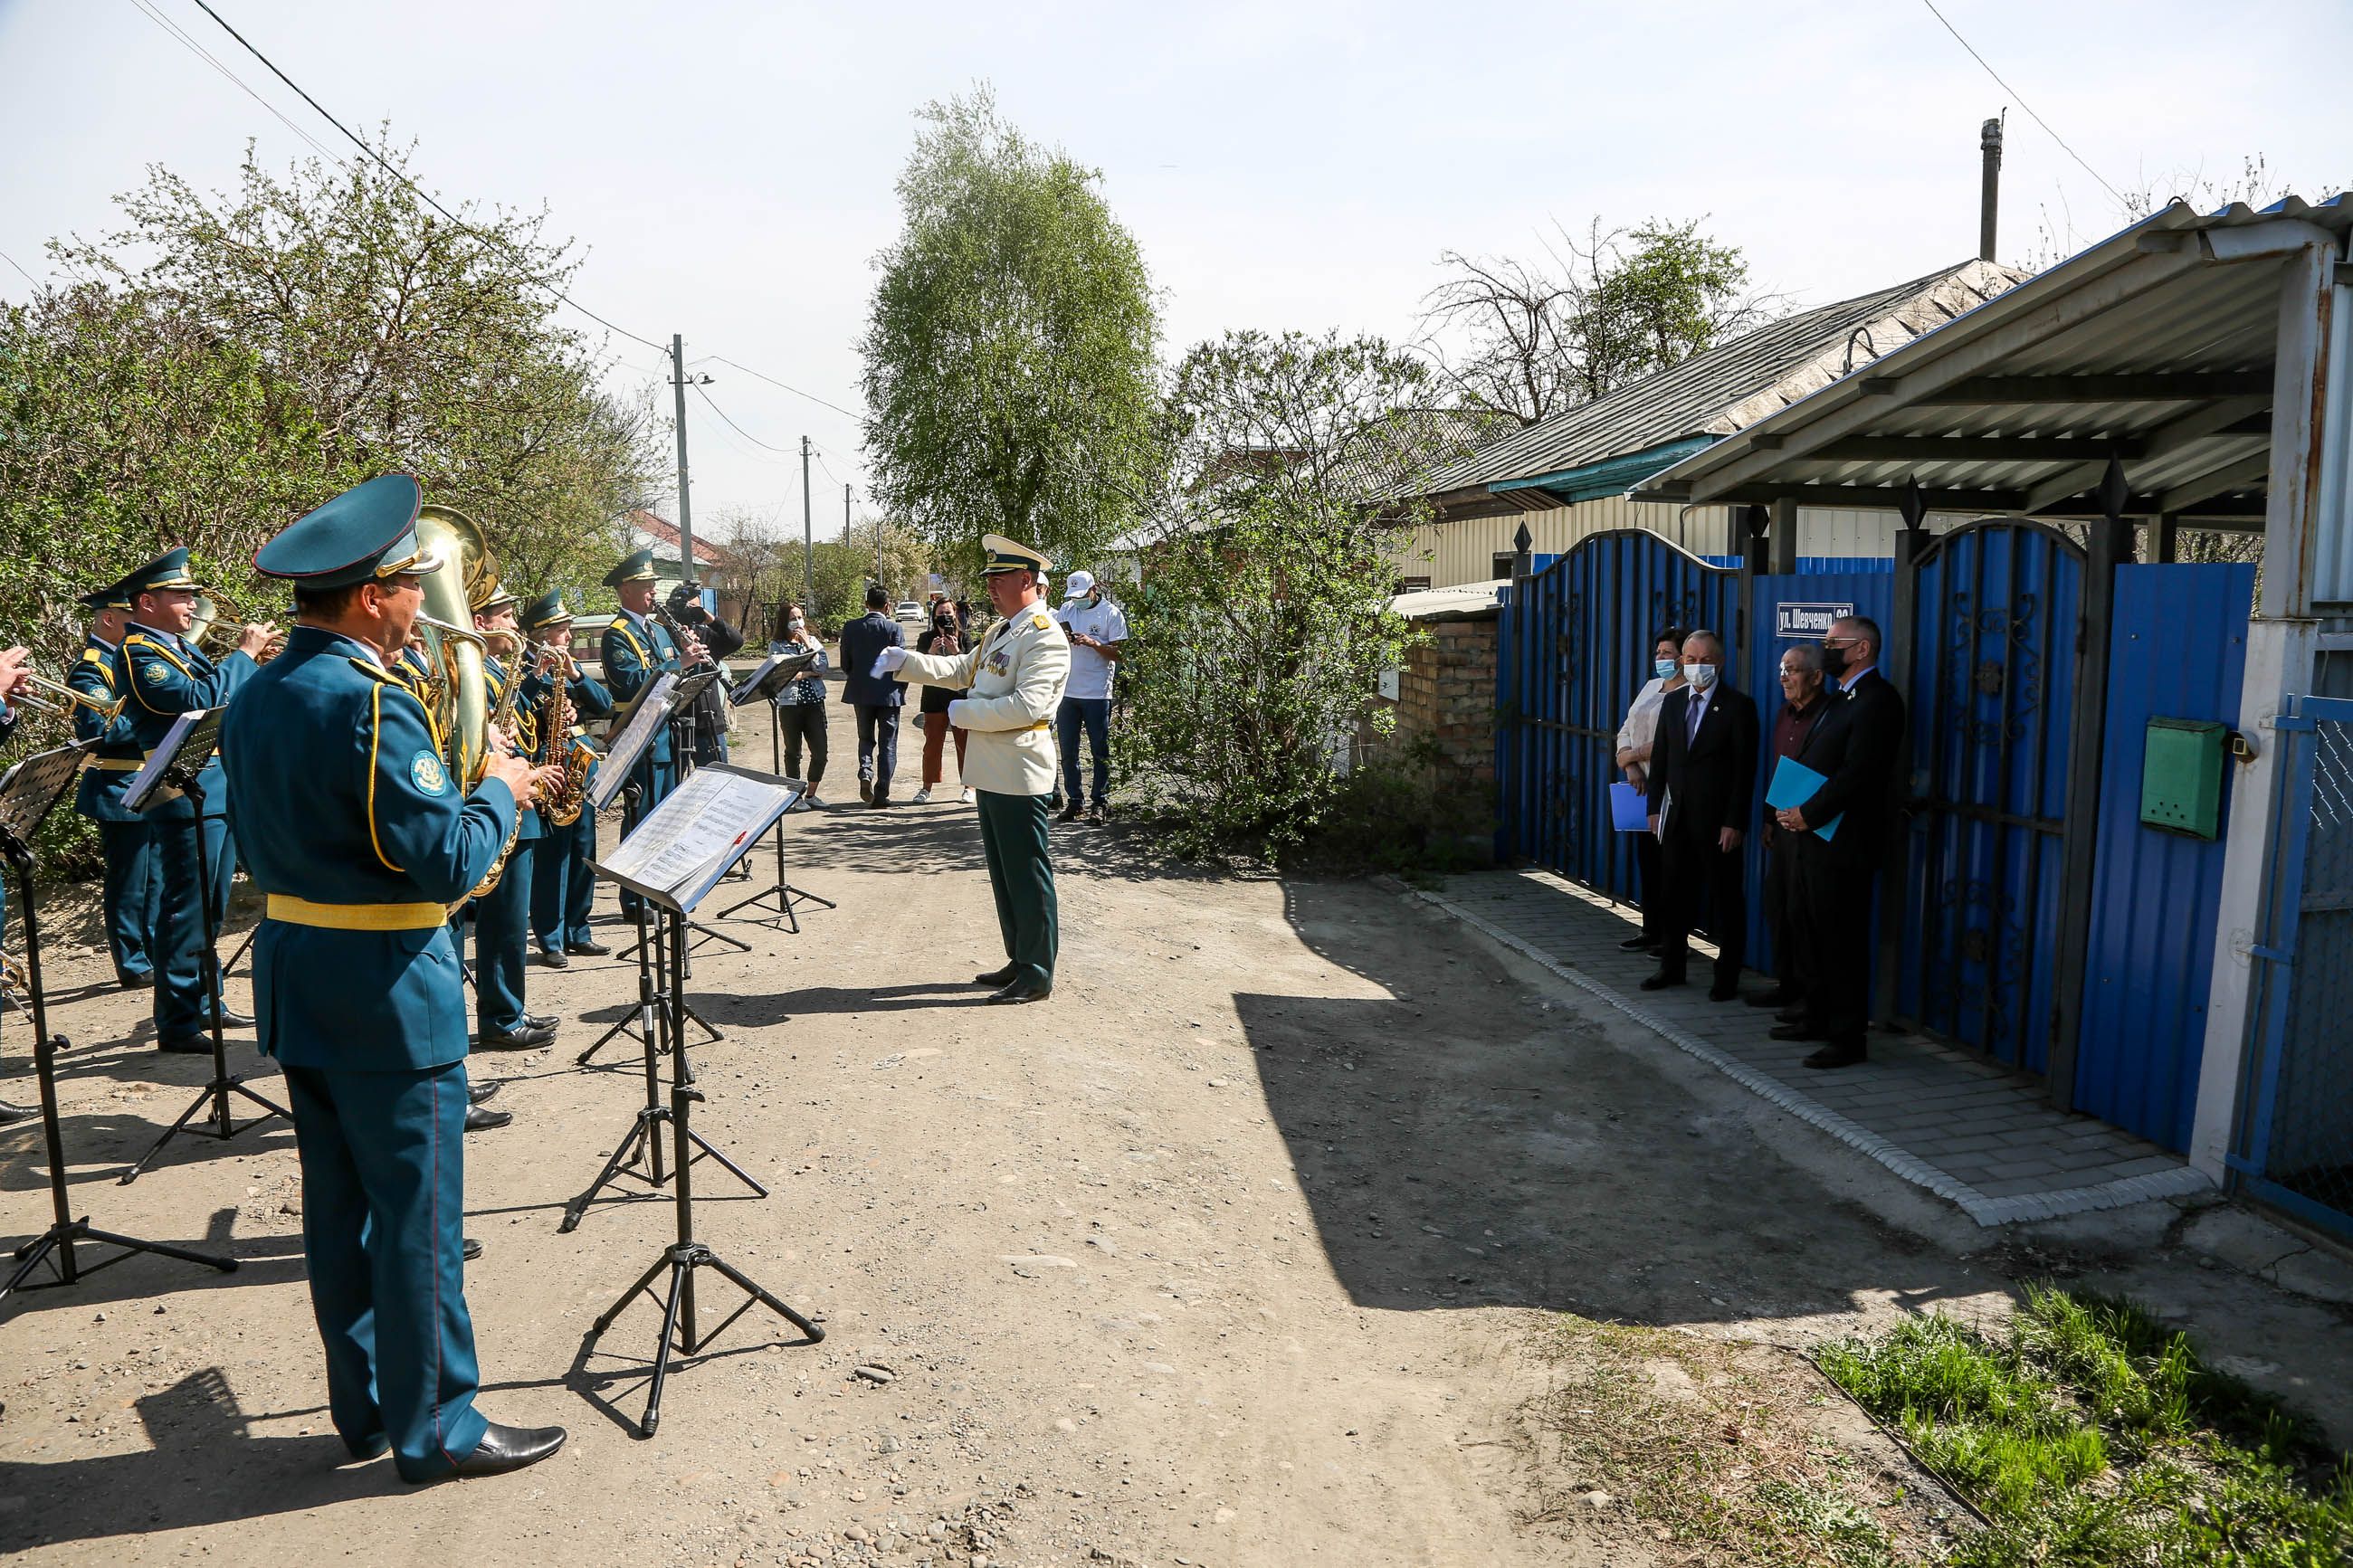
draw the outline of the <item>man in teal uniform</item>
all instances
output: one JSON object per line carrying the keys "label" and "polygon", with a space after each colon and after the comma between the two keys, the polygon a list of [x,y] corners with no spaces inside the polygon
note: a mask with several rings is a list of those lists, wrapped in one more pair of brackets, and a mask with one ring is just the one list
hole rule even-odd
{"label": "man in teal uniform", "polygon": [[[585,805],[569,826],[546,821],[533,861],[531,920],[543,963],[554,968],[567,967],[569,955],[604,956],[611,950],[596,941],[589,923],[595,888],[588,864],[596,848],[596,814]],[[543,595],[525,606],[521,616],[523,630],[540,652],[524,692],[536,699],[541,718],[541,745],[535,759],[543,764],[561,764],[576,752],[596,755],[579,728],[582,719],[611,717],[615,704],[606,686],[575,668],[565,679],[575,719],[567,732],[559,736],[547,730],[547,705],[554,694],[556,671],[568,662],[573,619],[558,589]],[[593,784],[596,763],[590,762],[586,777]]]}
{"label": "man in teal uniform", "polygon": [[[30,684],[29,650],[20,646],[0,649],[0,744],[5,743],[18,724],[18,715],[8,700]],[[0,1100],[0,1127],[38,1116],[39,1107]],[[9,879],[0,874],[0,940],[5,936],[8,904]]]}
{"label": "man in teal uniform", "polygon": [[[604,633],[600,648],[605,679],[617,707],[632,703],[662,672],[675,673],[702,658],[702,647],[691,635],[683,650],[673,641],[667,628],[650,616],[657,592],[651,549],[640,550],[623,560],[602,581],[615,589],[621,609]],[[675,786],[677,774],[670,727],[666,724],[656,733],[629,780],[637,785],[637,799],[625,805],[624,837]],[[638,900],[625,890],[618,896],[622,915],[634,920]]]}
{"label": "man in teal uniform", "polygon": [[461,1264],[467,1011],[446,914],[482,877],[542,777],[522,760],[494,753],[472,792],[448,773],[423,704],[387,672],[423,604],[420,576],[441,566],[417,542],[418,484],[405,474],[364,483],[290,526],[256,553],[257,570],[296,583],[297,625],[283,653],[245,686],[223,730],[232,820],[268,910],[253,949],[262,1049],[282,1063],[302,1171],[304,1242],[315,1318],[325,1347],[330,1418],[354,1458],[392,1451],[399,1474],[412,1482],[510,1471],[554,1454],[566,1436],[561,1427],[522,1428],[489,1422],[473,1405],[480,1381]]}
{"label": "man in teal uniform", "polygon": [[[151,957],[160,978],[154,988],[153,1015],[159,1049],[174,1054],[210,1054],[210,1006],[219,1005],[224,1026],[248,1026],[253,1020],[206,994],[206,905],[209,904],[214,930],[225,919],[237,852],[227,822],[228,788],[217,753],[199,774],[204,804],[201,822],[193,800],[184,796],[153,806],[144,815],[151,823],[159,889]],[[132,605],[131,624],[116,655],[114,688],[129,696],[123,712],[142,757],[159,745],[181,712],[223,706],[257,672],[257,658],[278,635],[272,624],[247,625],[240,632],[237,648],[217,664],[185,637],[194,622],[198,584],[189,572],[186,548],[171,551],[125,577],[121,585]],[[200,866],[209,871],[210,888],[201,887]]]}
{"label": "man in teal uniform", "polygon": [[[533,858],[543,831],[539,813],[527,803],[519,808],[520,829],[495,888],[472,902],[478,952],[473,968],[480,1050],[522,1050],[543,1047],[554,1040],[556,1018],[533,1016],[524,1006]],[[493,650],[483,658],[488,699],[493,712],[504,700],[512,672],[523,668],[513,645],[520,641],[514,595],[501,587],[473,610],[474,629],[489,637]],[[527,680],[516,691],[510,740],[519,754],[529,756],[534,752],[535,713]],[[478,1122],[494,1113],[478,1113]]]}
{"label": "man in teal uniform", "polygon": [[75,740],[100,742],[77,782],[76,810],[98,826],[104,868],[103,910],[108,942],[119,984],[128,988],[146,988],[154,984],[152,947],[158,904],[153,828],[145,817],[123,806],[123,796],[142,759],[132,722],[115,686],[116,658],[131,614],[131,601],[121,583],[82,595],[79,602],[93,614],[80,657],[68,671],[65,683],[93,703],[118,710],[112,719],[90,705],[76,705],[72,717]]}

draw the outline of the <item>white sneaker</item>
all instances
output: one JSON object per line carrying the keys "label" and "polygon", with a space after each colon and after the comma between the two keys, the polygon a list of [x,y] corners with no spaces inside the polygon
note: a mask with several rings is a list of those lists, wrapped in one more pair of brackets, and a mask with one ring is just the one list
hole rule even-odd
{"label": "white sneaker", "polygon": [[975,791],[967,785],[961,790],[960,804],[968,805],[975,804]]}
{"label": "white sneaker", "polygon": [[911,804],[919,805],[929,804],[931,797],[931,789],[926,786],[920,789],[912,798]]}

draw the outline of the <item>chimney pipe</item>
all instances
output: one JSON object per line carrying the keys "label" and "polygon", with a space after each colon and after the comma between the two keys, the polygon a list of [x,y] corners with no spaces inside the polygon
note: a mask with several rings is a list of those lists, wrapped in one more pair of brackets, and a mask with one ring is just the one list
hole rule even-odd
{"label": "chimney pipe", "polygon": [[1984,120],[1981,126],[1981,142],[1982,163],[1979,258],[1990,263],[1995,259],[1998,223],[2000,174],[2004,130],[2003,117]]}

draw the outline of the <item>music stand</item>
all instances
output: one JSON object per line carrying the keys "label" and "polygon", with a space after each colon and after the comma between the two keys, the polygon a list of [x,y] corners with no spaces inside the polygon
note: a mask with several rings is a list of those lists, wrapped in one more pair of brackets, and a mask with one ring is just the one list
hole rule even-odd
{"label": "music stand", "polygon": [[[654,1010],[655,1027],[671,1042],[670,1106],[639,1113],[638,1126],[656,1138],[661,1121],[670,1123],[676,1230],[674,1241],[594,1324],[585,1339],[593,1343],[641,1293],[663,1303],[663,1317],[640,1436],[654,1436],[672,1353],[691,1356],[756,1304],[765,1306],[800,1329],[811,1345],[824,1339],[824,1330],[720,1257],[694,1237],[691,1173],[699,1150],[726,1161],[690,1128],[690,1106],[704,1098],[685,1075],[685,927],[691,910],[799,795],[788,782],[729,764],[700,768],[688,784],[656,806],[596,872],[638,895],[639,920],[650,923],[640,945],[662,950],[669,968],[664,1003]],[[701,1331],[694,1298],[694,1275],[708,1267],[744,1292],[745,1300],[712,1331]],[[655,1297],[649,1287],[668,1268],[670,1278],[666,1297]],[[765,1191],[729,1163],[729,1168],[764,1196]],[[575,1203],[584,1207],[595,1189]],[[669,927],[658,937],[651,925]]]}
{"label": "music stand", "polygon": [[[123,1185],[134,1181],[200,1110],[211,1106],[213,1126],[205,1131],[225,1141],[274,1115],[291,1119],[291,1113],[245,1085],[241,1076],[227,1072],[221,1014],[226,1003],[216,950],[218,929],[203,824],[205,802],[200,773],[216,748],[222,709],[183,711],[128,787],[122,799],[126,808],[140,813],[185,795],[195,813],[189,825],[197,848],[200,913],[204,932],[202,973],[209,1016],[214,1074],[192,1103],[119,1179]],[[229,1098],[233,1093],[250,1100],[267,1112],[240,1127],[233,1123]]]}
{"label": "music stand", "polygon": [[[752,675],[728,691],[729,703],[737,708],[760,700],[768,702],[771,720],[772,772],[783,777],[780,710],[774,700],[788,686],[807,674],[818,657],[818,650],[804,650],[795,654],[772,654]],[[720,910],[719,918],[731,918],[739,910],[774,901],[776,914],[755,921],[765,925],[780,919],[792,935],[801,932],[795,905],[798,902],[812,903],[832,910],[838,903],[791,884],[786,868],[785,825],[781,817],[775,828],[775,885]]]}
{"label": "music stand", "polygon": [[[663,717],[671,726],[674,765],[679,769],[679,784],[673,786],[672,795],[696,770],[691,761],[693,706],[703,691],[725,672],[715,668],[695,674],[660,678],[673,682],[666,693]],[[733,935],[689,919],[690,959],[693,942],[722,942],[740,952],[751,952],[751,944]],[[627,959],[638,950],[633,947],[617,955]],[[636,730],[637,721],[634,715],[629,729]],[[642,696],[649,699],[653,689]]]}
{"label": "music stand", "polygon": [[[0,1300],[24,1287],[37,1269],[47,1261],[57,1277],[44,1286],[64,1286],[141,1251],[231,1271],[237,1269],[237,1260],[98,1229],[70,1212],[55,1080],[54,1057],[68,1042],[48,1034],[42,979],[40,935],[35,890],[33,839],[39,823],[71,786],[86,755],[99,743],[93,740],[28,756],[0,776],[0,852],[16,874],[24,923],[27,998],[35,1038],[34,1053],[54,1219],[47,1230],[14,1250],[17,1265],[0,1289]],[[84,1266],[75,1250],[80,1243],[105,1244],[123,1250]]]}

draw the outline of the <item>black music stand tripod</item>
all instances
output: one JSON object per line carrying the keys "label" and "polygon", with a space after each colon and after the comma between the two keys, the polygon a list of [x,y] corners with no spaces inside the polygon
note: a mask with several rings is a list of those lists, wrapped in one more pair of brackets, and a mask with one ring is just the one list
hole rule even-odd
{"label": "black music stand tripod", "polygon": [[[638,1006],[633,1016],[642,1020],[641,1038],[646,1100],[630,1130],[588,1188],[566,1204],[559,1235],[574,1231],[600,1191],[625,1174],[658,1188],[667,1185],[660,1128],[676,1115],[673,1106],[662,1103],[657,1057],[663,1049],[671,1054],[674,1091],[698,1102],[704,1098],[694,1083],[681,1035],[671,1032],[669,1002],[670,935],[660,929],[667,921],[649,921],[647,904],[641,900],[638,910],[639,948],[651,961],[640,963]],[[699,1153],[690,1157],[680,1147],[681,1170],[690,1159],[713,1159],[764,1199],[769,1191],[696,1131],[681,1127],[676,1135],[691,1142]],[[661,968],[664,977],[658,988],[652,973]]]}
{"label": "black music stand tripod", "polygon": [[[732,918],[741,910],[773,904],[776,913],[755,921],[765,925],[779,920],[792,935],[801,933],[796,905],[805,902],[833,910],[839,906],[834,901],[790,883],[786,866],[785,824],[782,818],[774,829],[775,885],[719,910],[719,919]],[[773,700],[785,687],[806,674],[814,658],[785,662],[774,661],[775,669],[758,673],[730,693],[731,705],[738,706],[766,699],[771,722],[772,772],[782,777],[781,711]]]}
{"label": "black music stand tripod", "polygon": [[[31,841],[37,825],[71,784],[83,757],[96,743],[90,741],[27,758],[0,782],[0,852],[16,874],[25,932],[27,1000],[35,1036],[34,1051],[54,1223],[39,1236],[14,1249],[17,1266],[0,1288],[0,1300],[22,1289],[66,1286],[136,1253],[151,1253],[230,1272],[238,1268],[236,1260],[100,1229],[71,1214],[56,1090],[54,1058],[69,1042],[47,1032]],[[93,1263],[83,1264],[76,1250],[81,1244],[100,1244],[122,1249]],[[27,1282],[46,1262],[56,1277],[37,1285]]]}
{"label": "black music stand tripod", "polygon": [[[670,1134],[676,1226],[674,1240],[584,1335],[584,1352],[641,1294],[662,1302],[664,1313],[639,1435],[649,1438],[659,1426],[661,1397],[674,1355],[693,1356],[755,1305],[764,1306],[799,1328],[809,1345],[823,1340],[824,1329],[723,1258],[694,1235],[691,1171],[701,1151],[718,1153],[691,1131],[691,1106],[703,1098],[684,1075],[684,995],[688,916],[693,904],[744,852],[741,847],[725,854],[725,865],[713,865],[690,897],[598,867],[600,872],[639,896],[640,918],[669,928],[659,934],[649,930],[642,945],[662,947],[669,970],[661,1005],[654,1010],[657,1027],[672,1044],[668,1116],[639,1116],[649,1138],[659,1138],[660,1121],[668,1121]],[[695,1275],[707,1267],[744,1292],[744,1301],[708,1333],[700,1329],[695,1300]],[[670,1279],[666,1295],[657,1297],[651,1288],[667,1269]],[[774,809],[779,817],[798,794],[788,791]]]}
{"label": "black music stand tripod", "polygon": [[[210,1108],[212,1126],[194,1129],[225,1141],[276,1115],[291,1121],[291,1113],[247,1086],[241,1076],[227,1072],[221,1015],[225,1005],[223,977],[217,956],[217,915],[203,825],[205,800],[199,773],[216,745],[220,712],[216,710],[188,729],[158,781],[189,799],[195,814],[188,826],[195,835],[199,875],[200,916],[204,932],[202,972],[210,1022],[213,1075],[195,1100],[120,1179],[123,1185],[134,1181],[174,1137],[189,1127],[197,1113]],[[255,1103],[265,1112],[239,1127],[232,1121],[230,1098],[233,1093]],[[127,795],[125,805],[144,812],[165,797],[160,786],[136,800]]]}
{"label": "black music stand tripod", "polygon": [[[575,1065],[586,1067],[606,1046],[627,1034],[641,1041],[649,1051],[657,1048],[656,1009],[665,1000],[668,970],[666,963],[648,942],[649,925],[639,906],[638,941],[628,952],[638,960],[638,1007],[625,1014],[575,1058]],[[720,1043],[725,1037],[688,1004],[685,1010],[687,1019],[704,1032],[704,1044]],[[635,781],[625,784],[621,792],[629,807],[634,810],[641,790]],[[664,1040],[658,1048],[666,1051],[671,1047]],[[686,1080],[693,1081],[690,1069]]]}

